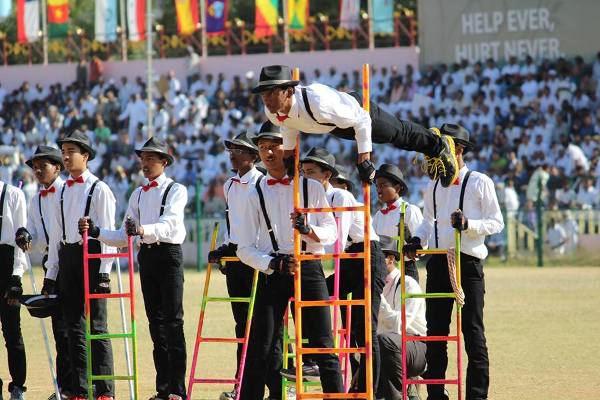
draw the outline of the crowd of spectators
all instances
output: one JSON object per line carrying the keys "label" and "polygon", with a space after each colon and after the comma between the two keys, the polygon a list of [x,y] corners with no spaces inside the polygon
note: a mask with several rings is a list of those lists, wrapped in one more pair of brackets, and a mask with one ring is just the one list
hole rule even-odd
{"label": "crowd of spectators", "polygon": [[[533,61],[529,56],[523,60],[512,58],[502,66],[492,59],[474,63],[466,62],[428,66],[420,71],[409,65],[403,72],[394,66],[371,67],[372,100],[399,117],[427,126],[439,126],[446,122],[461,124],[469,129],[478,147],[466,156],[467,164],[473,169],[486,172],[496,183],[500,201],[509,213],[521,213],[524,223],[539,194],[548,209],[586,209],[600,206],[600,55],[588,64],[582,58]],[[30,85],[27,81],[11,93],[0,87],[0,180],[16,183],[21,180],[27,196],[31,198],[37,190],[31,171],[24,164],[39,144],[52,144],[62,135],[75,129],[85,130],[95,143],[99,155],[91,163],[90,168],[109,184],[118,200],[119,212],[123,213],[129,193],[143,181],[133,149],[141,146],[147,136],[146,82],[140,77],[131,82],[126,78],[105,80],[100,74],[91,82],[81,78],[82,66],[78,64],[77,79],[73,84]],[[168,173],[190,189],[190,208],[194,206],[195,183],[201,181],[204,215],[220,216],[224,209],[222,185],[231,172],[222,140],[244,131],[255,132],[264,119],[259,98],[249,92],[256,82],[255,73],[242,71],[230,80],[223,76],[193,74],[180,78],[173,72],[154,78],[155,97],[152,107],[154,133],[171,144],[176,161]],[[414,159],[415,154],[376,144],[375,163],[391,162],[399,165],[407,177],[410,201],[419,205],[428,179]],[[339,73],[333,65],[328,71],[305,71],[301,78],[304,83],[319,82],[347,91],[361,89],[359,70]],[[328,135],[312,135],[303,140],[304,150],[313,145],[326,146],[342,164],[353,164],[356,152],[353,142],[339,140]]]}

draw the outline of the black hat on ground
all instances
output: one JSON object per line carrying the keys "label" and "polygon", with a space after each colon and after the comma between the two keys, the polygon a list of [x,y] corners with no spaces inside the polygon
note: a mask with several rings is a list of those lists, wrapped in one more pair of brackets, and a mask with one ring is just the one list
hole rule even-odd
{"label": "black hat on ground", "polygon": [[83,132],[78,130],[74,130],[74,131],[67,135],[62,139],[56,140],[59,147],[66,143],[72,143],[77,145],[85,151],[89,153],[88,161],[93,160],[96,155],[96,151],[92,147],[91,142],[88,136]]}
{"label": "black hat on ground", "polygon": [[257,86],[252,89],[252,93],[258,93],[278,87],[292,87],[298,85],[300,81],[291,79],[292,75],[289,66],[281,65],[270,65],[262,68]]}
{"label": "black hat on ground", "polygon": [[470,136],[469,131],[465,128],[459,125],[455,124],[446,123],[441,126],[440,131],[443,134],[450,136],[454,139],[454,142],[464,147],[464,152],[470,151],[474,149],[475,145],[474,143],[470,141]]}
{"label": "black hat on ground", "polygon": [[166,143],[160,140],[155,137],[151,137],[143,146],[142,148],[135,150],[136,154],[140,157],[142,152],[153,152],[159,154],[167,159],[167,166],[173,164],[174,160],[173,156],[169,153],[169,149]]}
{"label": "black hat on ground", "polygon": [[47,298],[45,295],[37,294],[35,295],[22,295],[20,298],[20,303],[26,307],[31,316],[38,318],[44,318],[49,317],[55,313],[59,307],[58,295],[49,295]]}
{"label": "black hat on ground", "polygon": [[335,157],[326,150],[327,149],[317,147],[313,147],[300,161],[301,163],[312,162],[317,164],[332,172],[332,178],[336,177],[338,173],[335,167]]}
{"label": "black hat on ground", "polygon": [[398,262],[400,259],[400,254],[398,251],[398,241],[388,236],[379,235],[379,240],[382,250],[385,255],[393,255]]}
{"label": "black hat on ground", "polygon": [[398,184],[404,185],[404,192],[407,188],[403,175],[399,167],[395,165],[391,164],[382,164],[377,170],[375,174],[375,179],[382,177],[390,180]]}
{"label": "black hat on ground", "polygon": [[258,152],[257,146],[252,140],[248,138],[248,133],[242,133],[231,139],[225,139],[224,142],[226,148],[230,149],[232,145],[240,146],[248,149],[254,152]]}
{"label": "black hat on ground", "polygon": [[30,159],[26,161],[26,165],[33,169],[33,161],[36,159],[44,158],[48,160],[53,163],[60,165],[61,169],[65,169],[64,168],[62,157],[61,150],[50,146],[40,145]]}
{"label": "black hat on ground", "polygon": [[348,187],[348,192],[353,192],[353,191],[355,187],[354,183],[351,181],[349,177],[350,175],[346,168],[340,165],[336,165],[335,167],[337,174],[334,179],[344,182]]}
{"label": "black hat on ground", "polygon": [[259,139],[279,139],[283,140],[283,136],[282,134],[281,127],[274,125],[270,121],[266,121],[261,127],[260,131],[253,137],[252,136],[252,141],[254,144],[258,144]]}

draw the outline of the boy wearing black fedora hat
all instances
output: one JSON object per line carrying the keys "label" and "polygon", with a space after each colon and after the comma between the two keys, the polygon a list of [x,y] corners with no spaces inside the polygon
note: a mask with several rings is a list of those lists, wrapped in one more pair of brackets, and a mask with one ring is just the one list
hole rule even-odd
{"label": "boy wearing black fedora hat", "polygon": [[[233,138],[224,140],[225,146],[229,154],[232,168],[236,174],[228,179],[223,186],[226,205],[225,217],[226,221],[225,243],[208,254],[208,261],[212,263],[218,263],[222,257],[231,256],[236,256],[239,232],[244,227],[239,224],[246,209],[247,194],[250,189],[263,174],[254,167],[258,157],[258,149],[246,133],[241,133]],[[220,269],[226,276],[227,291],[230,297],[250,297],[252,285],[254,269],[241,262],[228,262]],[[231,307],[235,323],[235,334],[237,338],[244,338],[248,311],[248,303],[240,302],[232,302]],[[221,400],[235,399],[237,394],[237,386],[230,392],[223,392],[220,397]],[[237,349],[237,368],[239,368],[243,344],[239,343]]]}
{"label": "boy wearing black fedora hat", "polygon": [[[56,142],[61,148],[64,167],[70,175],[61,189],[47,214],[49,219],[54,218],[52,222],[59,229],[52,229],[49,233],[49,244],[47,267],[42,293],[59,294],[65,323],[68,328],[68,341],[72,379],[71,386],[73,400],[86,399],[87,395],[85,325],[82,236],[78,228],[78,219],[83,216],[90,216],[99,226],[110,229],[114,228],[115,208],[115,198],[109,187],[90,172],[87,166],[96,154],[87,135],[80,131],[76,130]],[[113,357],[110,339],[92,340],[92,367],[94,375],[113,375]],[[110,293],[110,274],[113,259],[96,259],[89,262],[90,291],[96,293]],[[106,299],[96,299],[91,301],[91,334],[104,334],[108,332]],[[112,400],[114,396],[114,382],[109,380],[96,380],[95,385],[98,400]],[[90,239],[89,244],[89,253],[114,253],[114,249],[94,239]],[[56,280],[60,270],[60,280]]]}
{"label": "boy wearing black fedora hat", "polygon": [[369,113],[362,108],[362,96],[356,92],[344,93],[318,83],[298,87],[299,81],[291,79],[290,67],[283,65],[270,65],[262,68],[258,85],[251,90],[260,95],[265,105],[265,114],[272,123],[282,128],[288,174],[293,168],[293,151],[295,147],[297,134],[301,132],[317,134],[330,133],[343,139],[356,140],[359,155],[357,165],[360,177],[365,182],[371,182],[375,169],[370,159],[373,143],[390,143],[401,149],[420,152],[426,156],[423,166],[432,179],[440,179],[443,186],[448,186],[456,177],[458,171],[453,139],[442,129],[427,129],[409,121],[400,120],[381,109],[377,104],[371,103]]}
{"label": "boy wearing black fedora hat", "polygon": [[[399,228],[402,205],[406,206],[404,219],[405,227],[405,240],[409,240],[411,236],[417,229],[422,224],[423,218],[421,211],[418,207],[407,202],[403,198],[408,189],[401,171],[397,166],[390,164],[382,164],[376,172],[375,177],[376,190],[379,201],[385,204],[386,206],[377,211],[373,218],[373,226],[378,234],[392,237],[396,237],[400,236]],[[418,283],[419,275],[414,260],[405,257],[405,271],[407,275],[413,277]]]}
{"label": "boy wearing black fedora hat", "polygon": [[[329,182],[331,178],[337,176],[338,172],[335,167],[335,157],[323,148],[313,148],[300,160],[302,167],[302,172],[305,177],[317,180],[324,187],[329,204],[333,207],[345,207],[362,206],[351,193],[345,190],[334,188]],[[376,389],[379,373],[379,349],[376,332],[377,328],[377,318],[382,290],[385,283],[385,266],[384,257],[379,244],[379,238],[372,226],[370,226],[371,272],[371,295],[373,366],[373,384]],[[335,213],[341,219],[339,236],[341,252],[359,253],[364,251],[364,213],[359,211]],[[346,299],[347,295],[351,293],[353,299],[364,299],[364,275],[362,259],[340,259],[339,293],[340,299]],[[352,335],[359,347],[364,347],[365,341],[364,307],[354,306],[352,310]],[[366,357],[361,357],[357,383],[351,390],[361,392],[366,391]],[[333,294],[334,284],[334,275],[327,279],[329,294]],[[329,246],[328,252],[333,253],[333,246]]]}
{"label": "boy wearing black fedora hat", "polygon": [[[8,386],[11,400],[20,400],[24,399],[26,372],[26,360],[25,349],[20,324],[20,306],[19,299],[23,292],[21,278],[26,267],[27,263],[24,252],[15,244],[15,237],[20,228],[25,227],[26,223],[26,202],[24,193],[19,189],[0,180],[0,319],[6,347],[9,370],[12,380]],[[0,378],[0,399],[2,396],[2,382]]]}
{"label": "boy wearing black fedora hat", "polygon": [[[242,400],[255,400],[263,398],[265,382],[274,345],[283,322],[283,316],[290,298],[294,296],[294,274],[298,268],[302,268],[301,278],[302,298],[306,300],[324,300],[329,298],[321,263],[316,260],[298,262],[294,257],[293,229],[301,233],[303,251],[314,254],[324,254],[324,246],[335,243],[337,231],[332,213],[312,213],[307,216],[293,212],[294,191],[283,161],[283,139],[281,129],[267,121],[253,140],[257,144],[260,157],[267,170],[267,176],[258,180],[248,193],[246,210],[240,222],[244,229],[240,230],[237,254],[244,263],[264,273],[260,289],[262,295],[257,296],[245,374],[241,394]],[[303,310],[304,334],[308,341],[308,347],[332,348],[334,344],[331,329],[331,321],[328,307],[308,307]],[[316,354],[312,356],[319,366],[321,384],[325,393],[342,393],[343,389],[338,357],[334,354]],[[310,208],[329,207],[323,186],[312,179],[300,178],[301,191],[300,195],[301,203]]]}
{"label": "boy wearing black fedora hat", "polygon": [[[463,154],[474,147],[467,130],[461,126],[453,124],[445,124],[445,131],[452,131],[457,147],[457,155],[460,168],[459,178],[448,188],[440,187],[438,180],[428,185],[425,196],[424,220],[404,249],[405,253],[414,258],[415,253],[421,246],[422,242],[428,239],[430,246],[437,248],[450,248],[455,246],[454,232],[457,228],[461,233],[461,282],[465,297],[462,309],[462,329],[468,360],[466,387],[466,400],[487,399],[489,383],[489,364],[483,317],[485,287],[483,265],[488,253],[484,240],[486,236],[501,232],[504,226],[502,214],[497,199],[493,181],[488,176],[476,171],[470,171],[464,163]],[[454,299],[426,299],[427,336],[448,336],[450,329],[451,316]],[[445,255],[434,255],[428,260],[426,291],[430,293],[452,292]],[[426,378],[431,379],[445,378],[447,364],[447,347],[445,342],[429,342],[427,346],[427,366]],[[443,400],[447,399],[442,385],[428,385],[429,400]]]}
{"label": "boy wearing black fedora hat", "polygon": [[343,189],[353,194],[355,186],[354,182],[350,179],[350,175],[348,171],[345,167],[336,164],[337,175],[332,177],[330,180],[331,185],[335,188]]}
{"label": "boy wearing black fedora hat", "polygon": [[[23,251],[30,251],[37,248],[43,253],[42,264],[44,271],[47,271],[46,264],[50,242],[50,233],[55,237],[60,234],[60,227],[55,222],[55,217],[50,214],[54,208],[63,187],[64,181],[59,174],[63,167],[61,151],[55,147],[40,145],[30,159],[25,162],[33,171],[38,184],[42,187],[37,196],[32,199],[28,211],[27,228],[16,237],[16,242]],[[56,349],[56,361],[57,383],[62,395],[66,398],[71,391],[72,378],[69,355],[67,330],[60,306],[52,307],[51,320]]]}
{"label": "boy wearing black fedora hat", "polygon": [[99,226],[93,218],[80,218],[79,223],[79,230],[88,230],[89,235],[111,246],[122,247],[127,245],[128,236],[140,236],[140,249],[138,256],[141,286],[150,333],[154,348],[153,353],[156,372],[156,393],[151,399],[156,400],[177,400],[186,399],[185,375],[186,371],[186,344],[184,334],[183,307],[183,287],[184,277],[182,249],[181,244],[185,241],[186,231],[184,221],[184,210],[188,199],[186,187],[165,176],[165,167],[172,165],[174,160],[166,143],[152,136],[141,148],[135,150],[140,159],[143,174],[147,181],[143,186],[136,188],[130,196],[126,216],[119,230]]}

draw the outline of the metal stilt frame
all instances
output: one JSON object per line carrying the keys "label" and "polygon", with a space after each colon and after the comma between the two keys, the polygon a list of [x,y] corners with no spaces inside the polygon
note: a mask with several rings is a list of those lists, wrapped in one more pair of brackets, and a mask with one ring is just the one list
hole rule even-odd
{"label": "metal stilt frame", "polygon": [[[402,339],[402,376],[403,400],[407,400],[408,396],[408,385],[413,384],[448,384],[457,385],[457,399],[462,400],[462,348],[461,313],[462,307],[458,301],[455,293],[432,293],[410,294],[406,293],[405,276],[405,264],[402,250],[404,242],[404,221],[406,205],[404,202],[401,210],[400,225],[398,243],[400,258],[401,282],[401,313],[402,329],[401,333]],[[411,379],[407,374],[406,343],[411,341],[442,342],[455,342],[457,346],[457,379]],[[440,299],[447,298],[454,299],[456,304],[456,335],[442,336],[411,336],[406,333],[406,300],[411,298]],[[456,287],[461,288],[460,247],[460,232],[455,229],[455,245],[454,249],[430,249],[417,251],[417,255],[434,254],[447,256],[450,252],[454,253],[456,268]]]}
{"label": "metal stilt frame", "polygon": [[[86,371],[88,387],[88,398],[93,400],[93,380],[125,380],[133,382],[133,400],[138,400],[137,356],[137,331],[135,313],[134,263],[133,256],[133,238],[128,236],[127,253],[95,254],[89,254],[88,237],[87,231],[83,231],[83,267],[86,327],[85,328],[86,351],[87,367]],[[111,339],[118,339],[116,338],[131,339],[133,352],[132,363],[132,372],[127,375],[94,375],[92,369],[92,340]],[[123,293],[90,293],[89,280],[89,262],[93,259],[101,259],[104,258],[128,258],[129,286],[129,292]],[[130,305],[131,331],[127,332],[112,334],[108,333],[104,334],[91,334],[91,300],[104,299],[115,299],[113,298],[125,299],[129,299]]]}
{"label": "metal stilt frame", "polygon": [[[259,270],[254,270],[252,286],[250,297],[213,297],[208,295],[213,264],[209,263],[207,268],[199,318],[193,357],[188,386],[188,398],[192,399],[193,388],[194,384],[198,383],[209,384],[234,384],[239,386],[236,395],[236,400],[239,400],[243,378],[249,338],[256,294]],[[234,338],[202,337],[202,331],[204,322],[206,307],[209,302],[244,302],[249,303],[248,313],[246,323],[244,338]],[[237,344],[242,343],[242,352],[237,376],[233,379],[229,378],[196,378],[196,370],[199,353],[199,347],[201,343],[233,343]],[[213,230],[211,241],[211,250],[215,249],[219,227],[219,223],[215,223]],[[230,262],[239,261],[238,257],[223,257],[221,261],[225,263]]]}
{"label": "metal stilt frame", "polygon": [[[371,320],[371,298],[370,233],[370,188],[369,184],[363,184],[364,206],[350,207],[311,208],[305,209],[300,207],[299,174],[300,144],[300,135],[297,135],[295,151],[294,200],[294,210],[301,213],[358,211],[364,213],[364,249],[362,253],[349,253],[316,255],[302,254],[301,249],[301,240],[299,232],[294,230],[294,255],[297,261],[352,258],[362,258],[364,262],[364,288],[365,298],[357,300],[333,300],[311,301],[301,300],[301,274],[302,268],[297,269],[294,279],[295,317],[296,365],[296,395],[298,399],[343,399],[352,398],[373,399],[372,343]],[[323,348],[304,348],[302,341],[302,308],[306,307],[343,306],[365,306],[365,346],[360,348],[345,347]],[[366,358],[366,391],[362,393],[307,393],[303,391],[302,364],[303,354],[348,354],[350,353],[363,353]],[[369,64],[363,64],[363,107],[369,112]],[[295,68],[293,74],[293,79],[299,79],[299,70]]]}

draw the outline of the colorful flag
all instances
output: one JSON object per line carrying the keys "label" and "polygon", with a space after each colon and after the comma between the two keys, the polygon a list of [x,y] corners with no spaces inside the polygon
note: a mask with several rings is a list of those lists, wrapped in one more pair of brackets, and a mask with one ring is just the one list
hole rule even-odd
{"label": "colorful flag", "polygon": [[394,4],[393,0],[373,0],[372,6],[373,8],[373,16],[372,14],[373,22],[372,27],[374,33],[394,33],[394,27],[393,8]]}
{"label": "colorful flag", "polygon": [[117,23],[117,7],[116,0],[96,0],[95,7],[95,39],[100,42],[111,42],[116,41],[117,37],[116,29]]}
{"label": "colorful flag", "polygon": [[17,34],[18,42],[23,43],[32,42],[38,40],[39,36],[38,37],[40,23],[39,10],[39,0],[17,0]]}
{"label": "colorful flag", "polygon": [[360,0],[341,0],[340,5],[340,28],[348,30],[354,30],[358,29],[359,25],[360,9]]}
{"label": "colorful flag", "polygon": [[145,34],[146,26],[145,28],[146,8],[146,0],[127,0],[127,21],[129,40],[134,41],[140,41],[145,40]]}
{"label": "colorful flag", "polygon": [[0,0],[0,21],[1,21],[10,16],[12,11],[12,0]]}
{"label": "colorful flag", "polygon": [[258,38],[268,37],[276,34],[279,14],[278,13],[279,0],[256,0],[255,21],[255,36]]}
{"label": "colorful flag", "polygon": [[69,5],[68,0],[48,0],[48,5],[47,9],[48,13],[48,31],[49,37],[56,37],[58,38],[67,36],[68,31],[69,13]]}
{"label": "colorful flag", "polygon": [[175,4],[177,17],[178,32],[182,35],[189,35],[196,31],[198,26],[199,20],[198,5],[197,0],[175,0]]}
{"label": "colorful flag", "polygon": [[225,29],[225,22],[227,21],[228,13],[228,0],[206,0],[206,28],[207,34],[212,35],[216,35],[224,33]]}
{"label": "colorful flag", "polygon": [[307,18],[309,14],[309,0],[287,0],[288,7],[287,11],[288,13],[287,17],[287,21],[289,29],[294,30],[303,30],[306,28],[306,24]]}

